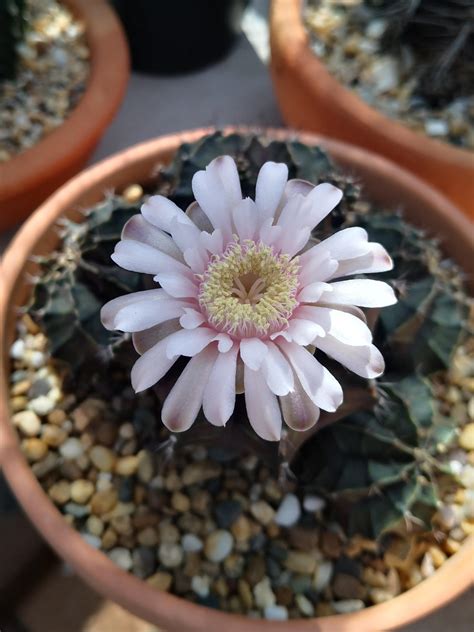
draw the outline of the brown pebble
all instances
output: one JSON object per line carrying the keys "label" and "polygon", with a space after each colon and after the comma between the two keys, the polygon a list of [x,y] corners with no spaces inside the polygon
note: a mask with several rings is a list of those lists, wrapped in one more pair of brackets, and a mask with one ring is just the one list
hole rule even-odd
{"label": "brown pebble", "polygon": [[243,579],[238,579],[238,592],[239,596],[244,608],[248,610],[252,608],[253,604],[253,598],[252,591],[248,583]]}
{"label": "brown pebble", "polygon": [[114,453],[106,447],[100,445],[96,445],[90,450],[89,455],[92,463],[96,467],[101,471],[106,472],[110,472],[113,470],[116,458]]}
{"label": "brown pebble", "polygon": [[105,532],[103,533],[101,543],[102,541],[102,547],[107,550],[113,547],[117,544],[118,538],[117,534],[115,532],[112,528],[107,528]]}
{"label": "brown pebble", "polygon": [[326,531],[322,533],[320,547],[325,556],[331,559],[336,559],[341,556],[342,548],[342,544],[338,535],[331,531]]}
{"label": "brown pebble", "polygon": [[265,559],[260,555],[253,555],[248,559],[247,565],[244,576],[247,581],[252,587],[262,580],[266,573],[266,566]]}
{"label": "brown pebble", "polygon": [[292,548],[303,551],[307,551],[317,549],[319,537],[318,531],[314,528],[308,529],[308,528],[296,526],[288,530],[287,537]]}
{"label": "brown pebble", "polygon": [[317,561],[315,556],[305,552],[295,551],[289,551],[288,555],[284,563],[285,567],[292,572],[304,574],[312,574],[316,571]]}
{"label": "brown pebble", "polygon": [[158,572],[153,575],[147,578],[146,582],[158,590],[167,591],[170,589],[173,581],[173,578],[171,574],[163,572]]}
{"label": "brown pebble", "polygon": [[201,569],[201,565],[202,561],[199,553],[191,552],[186,553],[185,562],[183,569],[183,573],[187,576],[191,578],[196,575],[198,575]]}
{"label": "brown pebble", "polygon": [[145,528],[137,533],[137,541],[143,546],[156,546],[158,543],[158,536],[156,530],[151,526]]}
{"label": "brown pebble", "polygon": [[279,586],[274,589],[275,596],[276,594],[277,603],[286,607],[290,606],[293,601],[294,595],[293,591],[287,586]]}
{"label": "brown pebble", "polygon": [[83,432],[88,427],[90,423],[98,421],[101,418],[106,407],[106,403],[101,400],[93,398],[89,398],[84,401],[72,411],[71,416],[75,427],[79,432]]}
{"label": "brown pebble", "polygon": [[56,409],[54,410],[48,414],[47,419],[50,424],[57,425],[61,425],[67,418],[67,416],[64,410],[60,409]]}
{"label": "brown pebble", "polygon": [[72,482],[71,487],[71,497],[73,501],[79,504],[84,504],[88,502],[94,492],[95,488],[93,483],[85,479],[79,479]]}
{"label": "brown pebble", "polygon": [[56,503],[61,505],[67,503],[70,499],[70,482],[63,480],[56,482],[48,491],[48,494],[52,500]]}
{"label": "brown pebble", "polygon": [[40,461],[45,457],[48,451],[48,446],[40,439],[33,437],[32,438],[24,439],[21,444],[21,448],[28,460],[33,462]]}
{"label": "brown pebble", "polygon": [[97,442],[109,448],[113,446],[117,438],[118,432],[116,423],[109,421],[104,421],[99,424],[95,430],[95,435]]}
{"label": "brown pebble", "polygon": [[172,495],[171,500],[171,504],[174,509],[179,512],[182,513],[189,511],[191,504],[189,497],[179,491],[175,491]]}
{"label": "brown pebble", "polygon": [[58,447],[64,443],[68,436],[66,431],[62,428],[58,426],[50,424],[46,424],[42,426],[41,434],[42,438],[47,445],[51,447]]}
{"label": "brown pebble", "polygon": [[115,465],[115,473],[121,476],[126,476],[126,477],[134,475],[137,471],[139,463],[138,456],[126,456],[118,459]]}
{"label": "brown pebble", "polygon": [[251,523],[247,517],[243,514],[238,517],[236,521],[231,525],[230,530],[237,542],[246,542],[250,539],[251,533]]}
{"label": "brown pebble", "polygon": [[93,496],[91,500],[91,509],[94,514],[100,515],[106,513],[110,511],[114,508],[117,503],[118,498],[117,493],[112,487],[108,489],[103,491],[96,492]]}
{"label": "brown pebble", "polygon": [[366,588],[358,579],[351,575],[343,573],[337,573],[332,584],[332,588],[335,596],[340,599],[365,599],[367,592]]}
{"label": "brown pebble", "polygon": [[133,532],[133,527],[130,515],[120,515],[122,516],[117,516],[111,519],[111,525],[116,532],[121,536],[130,536]]}

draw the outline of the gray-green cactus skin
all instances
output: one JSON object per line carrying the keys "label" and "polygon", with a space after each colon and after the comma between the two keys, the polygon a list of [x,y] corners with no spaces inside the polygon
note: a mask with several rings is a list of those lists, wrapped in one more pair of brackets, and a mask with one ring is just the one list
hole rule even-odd
{"label": "gray-green cactus skin", "polygon": [[[258,170],[267,159],[288,164],[290,176],[315,182],[330,181],[344,190],[342,203],[314,233],[315,240],[345,226],[360,225],[367,229],[371,240],[381,242],[394,258],[394,269],[382,276],[396,288],[400,302],[381,311],[373,335],[386,360],[386,373],[378,380],[364,381],[336,368],[346,394],[354,390],[366,395],[364,407],[354,406],[345,417],[330,425],[321,424],[298,444],[299,449],[289,453],[285,446],[292,445],[293,437],[286,433],[279,447],[257,438],[245,419],[245,408],[239,397],[233,417],[225,429],[215,429],[201,417],[189,431],[171,439],[171,444],[179,448],[179,442],[201,441],[222,443],[240,441],[264,459],[285,465],[304,490],[314,490],[328,497],[329,514],[340,521],[348,532],[376,537],[405,520],[428,526],[437,502],[433,473],[444,472],[436,457],[440,446],[448,446],[456,431],[453,422],[438,415],[430,384],[430,377],[449,366],[451,356],[466,328],[467,299],[462,287],[462,275],[453,263],[445,260],[437,243],[409,224],[397,212],[378,209],[363,199],[360,182],[333,165],[322,149],[293,141],[269,141],[254,134],[215,134],[181,147],[170,165],[160,171],[152,192],[164,193],[184,209],[192,200],[191,180],[194,173],[220,154],[231,154],[238,164],[244,195],[253,194]],[[109,259],[126,220],[139,211],[140,204],[126,205],[120,196],[113,196],[88,211],[82,223],[65,222],[61,227],[63,247],[40,261],[43,271],[35,286],[29,311],[43,328],[50,341],[51,353],[78,375],[101,360],[102,367],[119,358],[128,371],[136,357],[129,338],[105,331],[99,322],[100,307],[113,297],[146,288],[144,276],[122,270]],[[155,391],[157,400],[156,426],[160,426],[160,401],[177,376],[172,369]]]}
{"label": "gray-green cactus skin", "polygon": [[5,79],[12,79],[15,75],[17,64],[17,46],[22,40],[25,28],[24,12],[25,10],[25,0],[0,0],[0,80]]}

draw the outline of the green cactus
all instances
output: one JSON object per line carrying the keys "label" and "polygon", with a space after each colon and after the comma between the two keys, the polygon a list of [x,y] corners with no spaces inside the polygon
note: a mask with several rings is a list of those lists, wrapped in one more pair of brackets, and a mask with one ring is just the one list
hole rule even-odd
{"label": "green cactus", "polygon": [[[329,512],[351,532],[376,537],[403,520],[428,525],[436,506],[436,487],[430,483],[435,472],[444,470],[436,457],[440,444],[448,445],[456,432],[451,422],[437,414],[429,381],[434,371],[446,368],[466,326],[467,302],[461,283],[462,275],[453,263],[444,260],[437,243],[407,223],[396,213],[378,209],[363,199],[358,182],[334,166],[319,147],[309,147],[297,141],[266,141],[256,134],[214,134],[179,149],[172,163],[159,173],[154,189],[184,207],[192,201],[191,177],[218,155],[229,154],[237,160],[244,194],[252,194],[260,164],[268,160],[286,162],[291,176],[315,182],[330,181],[344,190],[343,201],[313,236],[319,239],[335,229],[355,224],[365,227],[373,241],[381,242],[393,256],[395,268],[383,276],[398,290],[400,300],[395,306],[382,310],[375,331],[376,343],[386,358],[387,370],[383,378],[372,383],[342,373],[348,406],[342,420],[326,425],[339,417],[328,415],[309,433],[287,432],[279,448],[256,438],[245,421],[245,410],[239,397],[236,410],[226,429],[215,428],[199,419],[188,433],[181,433],[173,445],[195,441],[242,444],[267,461],[290,467],[301,487],[323,493],[329,500]],[[117,195],[90,210],[82,223],[65,222],[62,227],[63,249],[40,261],[43,272],[35,286],[30,312],[46,331],[53,355],[67,363],[76,374],[90,362],[101,358],[104,366],[120,354],[129,370],[135,358],[129,338],[107,333],[100,325],[99,310],[105,302],[124,293],[144,289],[144,276],[119,269],[109,257],[127,219],[139,211],[139,205],[128,205]],[[172,369],[155,391],[158,401],[167,393],[177,375]],[[351,400],[352,390],[358,396]]]}
{"label": "green cactus", "polygon": [[24,17],[25,7],[25,0],[0,0],[0,80],[5,79],[12,79],[15,75],[17,63],[17,47],[23,37],[25,29],[25,21]]}

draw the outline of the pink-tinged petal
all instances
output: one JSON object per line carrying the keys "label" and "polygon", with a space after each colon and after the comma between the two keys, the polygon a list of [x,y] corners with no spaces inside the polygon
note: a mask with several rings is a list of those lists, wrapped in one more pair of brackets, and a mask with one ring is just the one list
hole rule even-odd
{"label": "pink-tinged petal", "polygon": [[299,274],[300,285],[303,286],[319,281],[326,281],[331,278],[338,268],[339,265],[337,260],[332,258],[328,252],[319,251],[321,252],[319,254],[315,253],[312,257],[304,262],[301,267]]}
{"label": "pink-tinged petal", "polygon": [[178,273],[173,273],[160,273],[154,277],[154,281],[158,282],[169,295],[178,298],[196,298],[198,294],[198,288],[197,281],[191,280],[188,276],[184,276]]}
{"label": "pink-tinged petal", "polygon": [[161,195],[157,195],[149,198],[141,207],[141,212],[145,219],[156,227],[169,233],[171,232],[171,223],[176,217],[182,224],[193,224],[191,220],[177,205],[167,198]]}
{"label": "pink-tinged petal", "polygon": [[297,194],[289,198],[283,206],[279,215],[278,219],[275,223],[282,227],[284,230],[298,228],[306,226],[305,222],[303,202],[304,204],[304,196]]}
{"label": "pink-tinged petal", "polygon": [[311,344],[316,337],[323,336],[325,335],[325,331],[320,323],[307,319],[299,318],[299,315],[303,316],[304,314],[299,310],[295,310],[299,313],[290,321],[285,338],[298,344],[304,346]]}
{"label": "pink-tinged petal", "polygon": [[166,321],[149,329],[139,332],[132,333],[132,341],[135,349],[141,356],[163,339],[180,330],[181,328],[178,318],[173,320]]}
{"label": "pink-tinged petal", "polygon": [[182,315],[187,304],[182,301],[174,299],[156,300],[151,299],[137,304],[133,304],[126,306],[119,311],[114,320],[115,329],[125,332],[131,333],[148,329],[163,322],[176,318]]}
{"label": "pink-tinged petal", "polygon": [[186,224],[180,223],[178,219],[174,218],[170,223],[170,232],[174,241],[180,250],[183,252],[190,248],[195,248],[198,242],[201,232],[193,223]]}
{"label": "pink-tinged petal", "polygon": [[295,311],[298,318],[304,316],[313,320],[318,323],[322,327],[324,331],[346,344],[354,346],[360,346],[372,343],[372,334],[370,330],[364,322],[355,316],[340,310],[325,307],[315,306],[302,306]]}
{"label": "pink-tinged petal", "polygon": [[155,274],[172,271],[176,273],[188,274],[189,270],[187,266],[168,255],[147,244],[131,240],[117,242],[114,252],[111,257],[114,262],[121,267],[127,270],[149,274]]}
{"label": "pink-tinged petal", "polygon": [[145,290],[124,295],[111,300],[102,307],[100,315],[102,324],[106,329],[113,330],[115,329],[114,320],[118,312],[125,307],[129,305],[137,304],[150,299],[161,300],[169,298],[165,291],[163,289],[157,288],[158,289]]}
{"label": "pink-tinged petal", "polygon": [[231,349],[233,345],[233,341],[231,337],[226,334],[222,333],[215,336],[214,340],[218,342],[218,349],[220,353],[227,353]]}
{"label": "pink-tinged petal", "polygon": [[316,256],[321,257],[325,252],[333,259],[347,259],[360,256],[366,254],[370,249],[367,232],[363,228],[357,227],[351,227],[342,230],[332,235],[314,246],[300,256],[302,266],[306,265],[312,257]]}
{"label": "pink-tinged petal", "polygon": [[351,275],[366,273],[375,273],[388,271],[393,269],[393,262],[384,247],[377,243],[369,242],[368,245],[370,249],[368,253],[364,255],[350,259],[340,260],[338,268],[332,275],[331,278],[338,278]]}
{"label": "pink-tinged petal", "polygon": [[201,325],[205,320],[205,319],[202,313],[192,308],[184,307],[184,314],[181,316],[180,321],[181,326],[185,329],[194,329]]}
{"label": "pink-tinged petal", "polygon": [[230,206],[234,206],[241,201],[242,197],[240,179],[235,161],[230,155],[222,155],[213,160],[209,165],[209,169],[214,171],[220,181],[225,192],[226,198]]}
{"label": "pink-tinged petal", "polygon": [[363,322],[367,324],[367,318],[364,312],[359,308],[353,305],[336,305],[332,303],[325,301],[318,301],[317,307],[326,307],[332,309],[336,309],[340,311],[343,311],[354,316]]}
{"label": "pink-tinged petal", "polygon": [[224,242],[222,232],[220,229],[215,229],[212,233],[202,232],[200,233],[199,240],[202,247],[207,251],[212,254],[221,254],[224,249]]}
{"label": "pink-tinged petal", "polygon": [[204,392],[207,383],[218,354],[217,348],[209,347],[191,359],[186,366],[168,395],[163,405],[162,412],[162,420],[165,426],[172,432],[181,432],[189,429],[194,422],[202,405]]}
{"label": "pink-tinged petal", "polygon": [[216,333],[215,331],[205,327],[200,327],[192,330],[182,329],[169,337],[166,352],[169,358],[181,356],[192,357],[199,353],[214,340]]}
{"label": "pink-tinged petal", "polygon": [[273,225],[273,218],[266,218],[262,223],[258,232],[259,240],[266,245],[271,246],[278,242],[282,235],[282,227]]}
{"label": "pink-tinged petal", "polygon": [[149,245],[182,262],[182,255],[178,247],[170,236],[161,230],[151,224],[141,215],[138,214],[129,219],[122,230],[121,240],[131,240],[141,242]]}
{"label": "pink-tinged petal", "polygon": [[281,200],[287,182],[288,174],[288,168],[285,164],[272,162],[268,161],[262,166],[257,177],[255,202],[258,209],[261,220],[274,217]]}
{"label": "pink-tinged petal", "polygon": [[267,344],[256,338],[247,338],[240,341],[240,355],[244,363],[251,369],[255,371],[259,369],[268,351]]}
{"label": "pink-tinged petal", "polygon": [[349,305],[355,305],[363,307],[383,307],[395,304],[397,299],[391,286],[384,282],[380,281],[365,279],[352,279],[348,280],[330,283],[331,291],[325,292],[321,295],[321,301],[328,301],[334,304]]}
{"label": "pink-tinged petal", "polygon": [[141,356],[135,363],[131,372],[131,380],[132,386],[136,393],[140,392],[157,383],[168,371],[178,358],[169,358],[166,353],[168,338],[164,338]]}
{"label": "pink-tinged petal", "polygon": [[258,221],[258,211],[254,201],[249,198],[245,198],[234,207],[232,216],[234,225],[240,240],[254,239],[257,233]]}
{"label": "pink-tinged petal", "polygon": [[287,230],[283,231],[281,236],[275,244],[275,245],[282,253],[287,254],[292,257],[302,250],[307,243],[311,234],[311,230],[307,227],[302,228],[296,228],[292,230]]}
{"label": "pink-tinged petal", "polygon": [[307,350],[303,347],[295,343],[289,343],[283,340],[278,341],[279,346],[289,361],[307,395],[311,398],[314,404],[320,408],[329,412],[334,412],[343,401],[343,392],[341,386],[331,373]]}
{"label": "pink-tinged petal", "polygon": [[257,434],[262,438],[269,441],[279,441],[281,437],[281,429],[282,423],[281,414],[276,396],[272,393],[267,385],[264,377],[262,371],[254,371],[245,365],[244,374],[245,400],[247,412],[250,423]]}
{"label": "pink-tinged petal", "polygon": [[186,263],[195,274],[202,274],[205,270],[208,264],[209,260],[209,256],[202,247],[194,247],[184,251],[183,256]]}
{"label": "pink-tinged petal", "polygon": [[234,345],[233,348],[225,353],[219,353],[209,376],[208,381],[205,387],[203,399],[203,411],[207,420],[214,425],[219,426],[224,426],[234,411],[236,395],[236,370],[238,350],[238,345]]}
{"label": "pink-tinged petal", "polygon": [[307,217],[307,224],[311,230],[320,223],[339,203],[343,194],[341,190],[329,183],[323,183],[314,187],[306,196],[304,201]]}
{"label": "pink-tinged petal", "polygon": [[187,208],[185,212],[186,214],[198,228],[201,231],[211,233],[213,229],[212,225],[207,217],[199,205],[195,200]]}
{"label": "pink-tinged petal", "polygon": [[300,195],[306,197],[315,187],[315,185],[305,180],[301,179],[290,179],[285,186],[284,194],[286,198],[290,198],[296,195]]}
{"label": "pink-tinged petal", "polygon": [[315,425],[319,418],[320,414],[320,409],[315,405],[311,399],[305,392],[296,376],[295,381],[294,390],[290,392],[286,395],[280,398],[280,404],[284,420],[287,425],[294,430],[299,431],[305,431]]}
{"label": "pink-tinged petal", "polygon": [[294,381],[293,372],[290,365],[282,353],[274,343],[267,342],[268,353],[266,355],[262,364],[262,372],[268,386],[273,393],[278,396],[283,396],[288,394],[293,389]]}
{"label": "pink-tinged petal", "polygon": [[318,281],[318,282],[311,283],[302,288],[298,294],[297,299],[300,303],[313,303],[318,301],[322,296],[327,294],[328,298],[331,294],[331,285],[327,283]]}
{"label": "pink-tinged petal", "polygon": [[384,359],[379,351],[374,345],[358,346],[349,346],[338,340],[332,336],[328,335],[326,337],[317,341],[317,346],[325,353],[358,375],[365,378],[376,378],[383,374],[385,367]]}

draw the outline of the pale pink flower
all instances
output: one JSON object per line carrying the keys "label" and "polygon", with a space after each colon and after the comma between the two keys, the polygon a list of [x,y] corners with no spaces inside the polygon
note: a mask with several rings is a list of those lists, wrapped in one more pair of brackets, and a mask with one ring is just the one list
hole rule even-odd
{"label": "pale pink flower", "polygon": [[132,333],[134,346],[141,355],[132,369],[131,380],[136,393],[157,384],[181,355],[191,358],[162,404],[162,421],[170,431],[184,431],[193,424],[201,408],[210,424],[224,426],[234,410],[236,394],[244,392],[248,418],[256,433],[267,440],[280,440],[283,419],[294,430],[306,430],[316,422],[322,409],[333,413],[344,399],[341,385],[307,348],[311,344],[361,377],[374,378],[384,373],[384,360],[372,341],[372,336],[360,307],[383,307],[397,302],[392,288],[384,282],[366,279],[336,280],[353,274],[381,272],[392,268],[392,261],[382,245],[369,242],[366,231],[356,226],[344,229],[315,245],[308,244],[312,230],[341,201],[342,191],[327,183],[315,186],[300,180],[289,180],[286,164],[264,163],[257,178],[255,201],[242,196],[237,168],[231,156],[221,156],[193,176],[192,186],[196,201],[184,212],[162,195],[151,197],[125,227],[111,259],[124,269],[152,275],[161,287],[118,297],[105,305],[101,313],[104,327]]}

